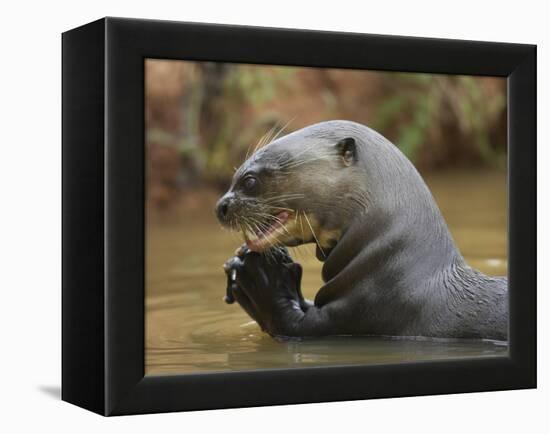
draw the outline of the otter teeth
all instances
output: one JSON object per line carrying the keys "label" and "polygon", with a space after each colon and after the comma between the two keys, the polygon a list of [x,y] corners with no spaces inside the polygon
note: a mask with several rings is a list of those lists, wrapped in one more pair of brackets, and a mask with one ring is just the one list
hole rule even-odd
{"label": "otter teeth", "polygon": [[258,252],[262,250],[269,245],[269,236],[285,225],[289,217],[289,213],[285,211],[275,215],[276,221],[264,230],[260,230],[255,233],[256,238],[251,240],[249,238],[247,241],[247,245],[250,250]]}

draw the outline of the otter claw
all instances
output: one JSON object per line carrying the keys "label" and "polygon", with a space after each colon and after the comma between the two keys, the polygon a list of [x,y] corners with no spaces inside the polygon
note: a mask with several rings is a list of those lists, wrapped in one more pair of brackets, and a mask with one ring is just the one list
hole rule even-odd
{"label": "otter claw", "polygon": [[223,297],[223,301],[227,304],[233,304],[235,301],[235,297],[234,299],[233,295],[228,293]]}
{"label": "otter claw", "polygon": [[244,257],[249,250],[248,246],[245,243],[235,250],[234,254],[239,257],[242,258]]}
{"label": "otter claw", "polygon": [[236,285],[237,267],[240,261],[240,258],[233,257],[225,263],[223,267],[227,277],[227,281],[226,294],[224,298],[225,303],[232,304],[236,301],[233,295],[233,286]]}
{"label": "otter claw", "polygon": [[235,283],[233,279],[232,281],[232,276],[228,274],[227,283],[226,294],[223,298],[224,302],[227,304],[232,304],[236,301],[233,295],[233,285],[235,285]]}

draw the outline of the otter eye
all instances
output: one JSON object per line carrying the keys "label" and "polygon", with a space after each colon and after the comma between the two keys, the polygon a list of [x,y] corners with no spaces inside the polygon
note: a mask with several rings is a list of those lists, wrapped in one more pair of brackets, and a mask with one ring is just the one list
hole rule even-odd
{"label": "otter eye", "polygon": [[255,177],[251,176],[248,176],[244,179],[243,184],[244,188],[249,191],[253,190],[257,185],[257,180]]}

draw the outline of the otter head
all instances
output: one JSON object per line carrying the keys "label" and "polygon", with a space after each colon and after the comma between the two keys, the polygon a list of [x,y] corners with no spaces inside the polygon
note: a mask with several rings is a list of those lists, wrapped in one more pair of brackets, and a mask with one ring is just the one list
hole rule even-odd
{"label": "otter head", "polygon": [[260,149],[244,162],[234,175],[230,188],[216,204],[216,214],[222,225],[242,232],[249,249],[260,252],[275,246],[295,246],[312,242],[317,244],[317,256],[323,260],[329,249],[334,246],[356,212],[358,207],[363,209],[366,203],[364,192],[358,186],[356,177],[362,169],[358,162],[357,141],[351,137],[342,137],[337,139],[305,134],[299,131],[281,138]]}

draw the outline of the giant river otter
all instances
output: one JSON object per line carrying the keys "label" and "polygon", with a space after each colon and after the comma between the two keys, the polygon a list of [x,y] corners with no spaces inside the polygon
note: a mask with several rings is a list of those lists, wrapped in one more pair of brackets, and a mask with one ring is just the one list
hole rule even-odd
{"label": "giant river otter", "polygon": [[[223,225],[243,232],[247,244],[225,266],[229,279],[229,302],[233,296],[246,312],[271,336],[300,337],[335,335],[423,336],[427,337],[507,339],[508,315],[507,279],[489,277],[469,267],[464,261],[428,188],[412,164],[392,143],[368,127],[350,121],[329,121],[310,126],[275,140],[255,152],[236,172],[229,190],[217,203],[216,212]],[[322,273],[324,283],[312,303],[304,299],[300,292],[301,267],[290,258],[283,246],[294,246],[311,242],[317,244],[316,256],[324,263]]]}

